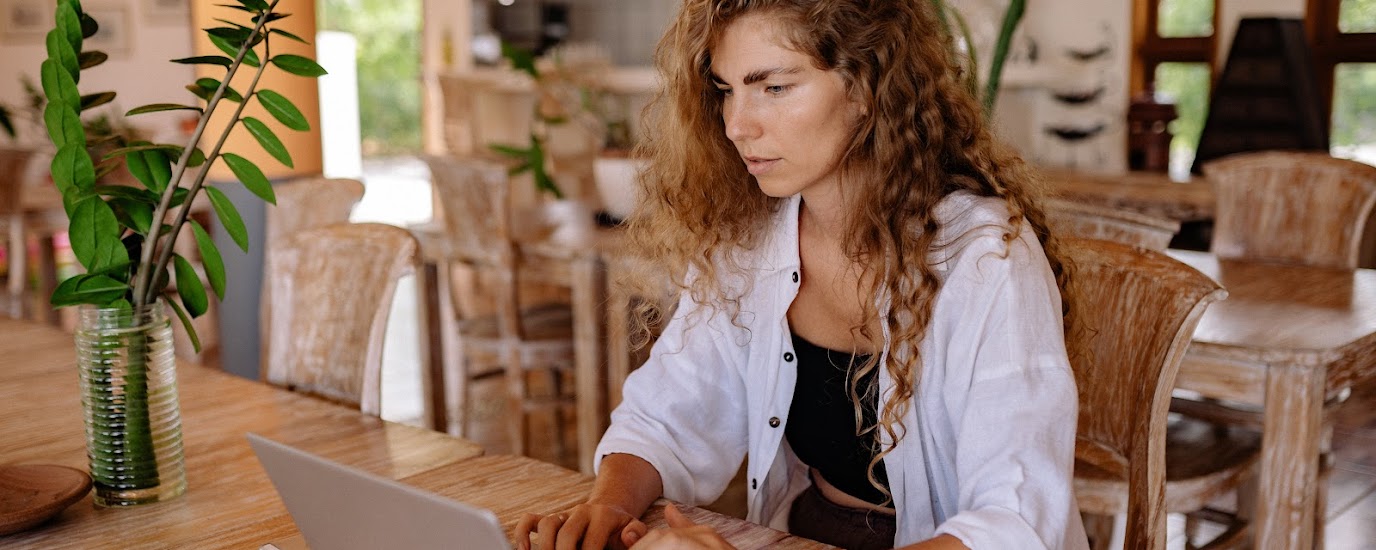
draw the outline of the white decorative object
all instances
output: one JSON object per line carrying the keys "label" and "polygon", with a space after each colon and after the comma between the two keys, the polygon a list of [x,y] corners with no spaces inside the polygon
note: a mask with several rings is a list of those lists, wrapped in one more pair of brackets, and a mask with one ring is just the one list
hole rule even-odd
{"label": "white decorative object", "polygon": [[637,182],[638,172],[644,168],[644,161],[624,156],[604,155],[596,158],[594,162],[594,177],[598,194],[601,200],[603,209],[609,216],[621,220],[629,218],[642,198],[642,191]]}

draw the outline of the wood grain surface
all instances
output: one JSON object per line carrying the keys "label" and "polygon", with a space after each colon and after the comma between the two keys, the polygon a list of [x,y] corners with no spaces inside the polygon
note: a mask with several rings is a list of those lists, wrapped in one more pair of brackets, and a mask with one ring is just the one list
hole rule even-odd
{"label": "wood grain surface", "polygon": [[[243,436],[250,431],[388,478],[401,478],[482,454],[478,445],[431,431],[388,422],[339,406],[192,364],[178,364],[179,386],[188,480],[187,494],[173,501],[124,509],[96,509],[88,495],[45,525],[0,539],[0,546],[11,548],[255,548],[264,542],[291,535],[295,530],[272,486]],[[53,328],[22,321],[0,320],[0,464],[55,464],[86,470],[84,434],[72,336]]]}

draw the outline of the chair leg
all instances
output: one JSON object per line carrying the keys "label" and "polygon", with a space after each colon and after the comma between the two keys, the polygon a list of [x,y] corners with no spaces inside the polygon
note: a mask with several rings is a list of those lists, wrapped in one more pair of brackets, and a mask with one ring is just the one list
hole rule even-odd
{"label": "chair leg", "polygon": [[525,381],[525,373],[522,368],[521,359],[513,344],[509,344],[508,349],[504,356],[506,378],[508,410],[507,420],[508,434],[511,440],[513,454],[523,456],[527,454],[528,415],[526,414],[524,402],[527,391]]}
{"label": "chair leg", "polygon": [[58,283],[57,276],[56,258],[53,233],[39,233],[39,269],[38,288],[39,308],[35,316],[46,323],[56,326],[60,326],[60,319],[55,309],[47,304]]}
{"label": "chair leg", "polygon": [[1110,515],[1102,515],[1082,513],[1082,518],[1089,541],[1091,550],[1108,550],[1112,541],[1115,522],[1115,517]]}
{"label": "chair leg", "polygon": [[15,214],[9,222],[9,233],[6,247],[8,266],[7,288],[10,300],[8,315],[13,318],[19,319],[24,317],[27,280],[27,249],[25,232],[22,217]]}

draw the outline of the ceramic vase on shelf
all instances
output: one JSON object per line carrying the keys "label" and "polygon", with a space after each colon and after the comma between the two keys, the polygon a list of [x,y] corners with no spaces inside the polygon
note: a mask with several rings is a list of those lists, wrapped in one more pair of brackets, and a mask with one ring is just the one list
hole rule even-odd
{"label": "ceramic vase on shelf", "polygon": [[180,496],[186,490],[186,481],[175,366],[172,328],[161,301],[138,309],[81,307],[76,334],[77,364],[80,376],[90,472],[95,488],[94,500],[97,506],[114,507],[160,502]]}

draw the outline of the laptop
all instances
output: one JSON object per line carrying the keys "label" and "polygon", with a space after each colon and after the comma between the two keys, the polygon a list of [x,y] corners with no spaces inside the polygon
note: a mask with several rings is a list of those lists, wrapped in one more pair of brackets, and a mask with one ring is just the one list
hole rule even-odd
{"label": "laptop", "polygon": [[325,459],[299,449],[248,432],[247,438],[308,546],[314,550],[371,550],[383,548],[446,549],[462,548],[508,550],[510,546],[498,519],[491,511],[475,507]]}

